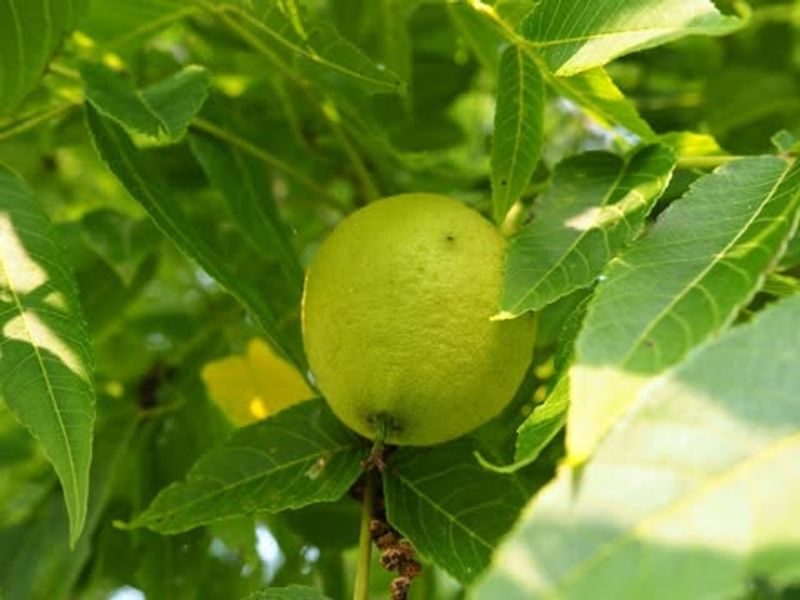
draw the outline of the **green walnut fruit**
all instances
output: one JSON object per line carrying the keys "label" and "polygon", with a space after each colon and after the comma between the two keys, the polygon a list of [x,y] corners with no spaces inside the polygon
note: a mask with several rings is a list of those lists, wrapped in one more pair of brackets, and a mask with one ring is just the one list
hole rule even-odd
{"label": "green walnut fruit", "polygon": [[346,218],[322,245],[306,276],[302,313],[304,344],[315,381],[332,409],[345,424],[365,436],[395,444],[428,445],[447,441],[474,429],[500,412],[513,396],[530,361],[536,326],[531,314],[512,321],[491,321],[491,317],[497,313],[503,278],[505,239],[498,230],[478,213],[451,198],[429,194],[405,194],[376,201]]}

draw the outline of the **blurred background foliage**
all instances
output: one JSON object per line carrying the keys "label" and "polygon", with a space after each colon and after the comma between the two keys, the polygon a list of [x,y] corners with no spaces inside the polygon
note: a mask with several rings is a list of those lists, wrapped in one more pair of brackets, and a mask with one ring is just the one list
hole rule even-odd
{"label": "blurred background foliage", "polygon": [[[266,190],[290,228],[292,245],[304,266],[341,216],[376,197],[411,190],[449,193],[489,214],[489,160],[499,39],[480,37],[444,2],[384,0],[381,11],[357,0],[309,0],[301,3],[304,24],[331,22],[350,41],[408,85],[406,95],[393,93],[390,74],[376,91],[335,75],[312,78],[264,52],[256,28],[227,5],[166,0],[96,0],[37,91],[10,117],[0,118],[0,160],[12,165],[33,186],[75,267],[84,311],[95,345],[99,416],[88,527],[75,552],[67,548],[67,522],[55,478],[36,445],[0,406],[0,584],[8,598],[237,598],[265,584],[306,583],[320,586],[332,598],[346,597],[353,569],[359,505],[350,499],[270,516],[229,521],[172,537],[114,526],[142,510],[162,487],[182,477],[197,457],[235,425],[266,415],[310,394],[297,371],[258,339],[260,331],[242,309],[220,286],[165,239],[97,158],[84,123],[79,63],[90,59],[127,74],[139,88],[160,80],[189,64],[205,65],[213,75],[209,98],[193,128],[247,151],[265,173]],[[769,153],[771,136],[789,123],[800,137],[800,2],[753,0],[750,25],[737,34],[720,38],[691,38],[615,61],[607,71],[657,133],[688,131],[710,135],[727,154]],[[167,182],[170,193],[241,277],[256,283],[276,308],[277,326],[289,336],[298,336],[299,289],[279,273],[280,265],[243,234],[186,144],[163,145],[151,140],[145,157]],[[547,106],[544,159],[523,200],[528,203],[540,192],[554,164],[566,155],[593,148],[629,149],[636,141],[630,132],[594,121],[572,101],[553,95]],[[576,293],[548,307],[535,364],[516,406],[542,399],[562,324],[585,292]],[[464,590],[439,570],[428,566],[413,589],[412,598],[459,598]],[[387,597],[390,576],[374,565],[374,598]],[[498,9],[511,16],[529,8],[531,3],[497,1]],[[697,176],[684,170],[673,180],[673,198]],[[559,439],[552,447],[552,466],[560,451]],[[719,0],[721,10],[731,11],[731,2]]]}

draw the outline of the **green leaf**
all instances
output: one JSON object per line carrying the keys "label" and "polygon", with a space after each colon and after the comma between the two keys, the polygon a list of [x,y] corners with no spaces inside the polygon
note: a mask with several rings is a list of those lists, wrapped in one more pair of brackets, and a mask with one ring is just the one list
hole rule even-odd
{"label": "green leaf", "polygon": [[640,115],[635,105],[625,97],[608,74],[603,68],[595,68],[571,77],[556,77],[549,75],[547,80],[556,92],[571,100],[586,111],[590,116],[604,125],[617,124],[646,141],[655,141],[657,136],[650,126]]}
{"label": "green leaf", "polygon": [[522,23],[522,33],[539,51],[552,71],[559,76],[570,75],[603,65],[622,55],[663,44],[690,35],[722,35],[730,33],[741,27],[743,21],[736,17],[722,15],[710,0],[596,0],[592,2],[578,3],[559,0],[542,0]]}
{"label": "green leaf", "polygon": [[329,598],[314,588],[303,586],[291,585],[283,588],[268,588],[260,590],[246,596],[243,600],[326,600]]}
{"label": "green leaf", "polygon": [[483,14],[477,11],[472,4],[459,2],[446,3],[449,15],[455,27],[482,65],[493,74],[499,73],[500,63],[500,50],[503,39],[502,35]]}
{"label": "green leaf", "polygon": [[271,185],[261,164],[238,148],[227,145],[207,135],[190,135],[191,148],[212,183],[223,195],[234,218],[256,251],[265,254],[266,258],[278,257],[286,280],[299,294],[302,289],[304,273],[290,240],[290,231],[279,214],[270,190]]}
{"label": "green leaf", "polygon": [[4,165],[0,164],[0,332],[0,397],[40,443],[60,479],[70,519],[70,540],[75,543],[85,522],[92,447],[92,436],[95,413],[92,380],[93,361],[89,336],[81,315],[76,286],[61,249],[55,241],[53,228],[23,181]]}
{"label": "green leaf", "polygon": [[13,109],[36,86],[52,56],[62,43],[63,39],[76,25],[78,20],[85,8],[88,0],[40,0],[35,2],[28,0],[0,0],[0,115]]}
{"label": "green leaf", "polygon": [[562,376],[541,405],[535,407],[531,414],[518,429],[514,460],[515,470],[536,460],[541,452],[564,426],[569,404],[569,386],[568,377]]}
{"label": "green leaf", "polygon": [[[570,99],[603,125],[617,124],[646,141],[655,141],[656,135],[647,122],[643,120],[634,104],[624,96],[603,68],[595,68],[570,77],[559,77],[544,69],[539,69],[547,84],[558,94]],[[469,3],[452,3],[447,5],[454,23],[469,46],[484,66],[493,74],[499,70],[498,52],[503,42],[520,47],[530,60],[538,64],[542,60],[530,45],[521,44],[519,37],[512,25],[501,15],[503,6],[519,6],[525,9],[525,5],[519,4],[500,5],[495,11],[485,4]]]}
{"label": "green leaf", "polygon": [[81,221],[81,232],[84,240],[117,274],[126,286],[130,286],[145,259],[152,254],[153,246],[159,242],[159,236],[151,221],[144,219],[135,219],[112,209],[98,209],[84,215]]}
{"label": "green leaf", "polygon": [[135,148],[124,130],[111,120],[103,117],[88,104],[86,108],[87,122],[97,151],[131,196],[145,208],[157,226],[189,257],[196,260],[198,264],[240,301],[251,313],[275,348],[280,349],[284,355],[302,369],[306,361],[300,349],[294,345],[288,345],[279,335],[274,312],[263,292],[253,281],[241,277],[234,265],[197,233],[188,217],[174,201],[164,184],[146,168],[140,151]]}
{"label": "green leaf", "polygon": [[411,541],[416,549],[461,582],[470,582],[488,565],[493,548],[515,521],[518,513],[533,491],[520,475],[502,475],[485,469],[474,461],[472,445],[463,440],[429,448],[402,448],[392,454],[383,476],[388,521]]}
{"label": "green leaf", "polygon": [[519,46],[510,46],[503,54],[500,65],[491,158],[492,201],[494,217],[497,222],[502,222],[507,212],[523,193],[535,169],[542,151],[545,93],[543,81],[536,63]]}
{"label": "green leaf", "polygon": [[507,255],[504,290],[499,318],[514,318],[530,310],[539,310],[561,297],[593,283],[608,261],[640,233],[645,219],[669,182],[675,162],[672,152],[663,146],[651,145],[640,149],[626,159],[608,153],[592,152],[568,158],[556,167],[551,186],[534,207],[534,220],[516,235],[510,244]]}
{"label": "green leaf", "polygon": [[797,153],[800,149],[800,139],[790,131],[783,129],[778,132],[771,137],[772,142],[779,152],[784,153]]}
{"label": "green leaf", "polygon": [[238,430],[228,440],[199,459],[192,468],[186,481],[173,484],[162,491],[144,513],[134,519],[133,526],[150,528],[161,533],[176,533],[230,517],[252,514],[259,511],[273,512],[300,507],[317,502],[329,502],[339,499],[356,480],[361,471],[360,463],[366,452],[363,440],[342,425],[322,400],[313,400],[285,409],[275,416]]}
{"label": "green leaf", "polygon": [[795,229],[800,201],[800,167],[770,156],[735,160],[698,181],[683,198],[673,203],[662,215],[654,228],[608,267],[590,305],[576,348],[576,360],[570,371],[572,397],[567,432],[568,452],[575,461],[585,460],[602,437],[633,402],[637,392],[648,379],[681,360],[692,347],[726,327],[760,287],[766,274],[783,251],[788,238]]}
{"label": "green leaf", "polygon": [[733,329],[642,390],[628,418],[606,438],[589,464],[579,473],[563,467],[557,478],[526,509],[524,519],[495,555],[493,568],[477,588],[476,598],[530,599],[543,598],[584,599],[646,598],[650,599],[743,597],[751,579],[765,579],[780,587],[800,578],[800,456],[800,403],[796,402],[800,381],[797,357],[800,353],[800,296],[794,296],[770,308],[749,324]]}
{"label": "green leaf", "polygon": [[133,134],[138,133],[167,142],[176,142],[183,136],[189,123],[199,111],[207,97],[210,75],[205,68],[194,65],[187,66],[173,75],[142,90],[137,90],[131,81],[100,63],[87,63],[80,67],[85,86],[85,96],[98,112],[114,120]]}
{"label": "green leaf", "polygon": [[56,477],[40,447],[2,402],[0,402],[0,455],[3,461],[0,471],[0,530],[25,521],[56,485]]}
{"label": "green leaf", "polygon": [[265,10],[257,10],[246,0],[236,0],[235,5],[224,5],[219,9],[230,26],[255,49],[283,70],[295,71],[309,78],[324,89],[329,85],[341,84],[363,93],[405,93],[405,84],[398,75],[373,61],[329,24],[325,23],[311,27],[307,36],[299,32],[292,21],[281,9],[268,4],[269,8]]}
{"label": "green leaf", "polygon": [[81,22],[81,30],[95,40],[114,47],[138,40],[168,26],[175,21],[197,10],[196,6],[183,0],[137,0],[133,3],[129,0],[103,0],[91,2],[87,17]]}
{"label": "green leaf", "polygon": [[69,519],[61,500],[59,490],[51,486],[51,494],[37,508],[31,519],[10,529],[0,529],[0,587],[8,600],[25,600],[32,599],[63,600],[74,596],[70,592],[90,559],[95,531],[101,523],[117,478],[126,474],[120,471],[120,464],[130,449],[130,443],[138,422],[132,403],[121,404],[115,400],[105,403],[114,407],[106,411],[100,410],[90,482],[89,502],[85,530],[73,547],[67,541]]}

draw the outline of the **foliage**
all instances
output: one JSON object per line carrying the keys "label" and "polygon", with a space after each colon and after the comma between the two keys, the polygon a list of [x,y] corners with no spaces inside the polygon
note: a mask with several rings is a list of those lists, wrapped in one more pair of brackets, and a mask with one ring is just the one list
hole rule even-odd
{"label": "foliage", "polygon": [[[800,14],[793,0],[526,0],[404,1],[306,0],[0,0],[0,597],[7,599],[110,598],[131,587],[148,598],[346,598],[385,598],[410,581],[410,598],[791,598],[800,586],[800,417],[797,398],[800,349],[800,165]],[[512,403],[491,422],[454,442],[430,447],[376,448],[340,423],[317,393],[303,350],[300,316],[305,269],[332,228],[346,215],[377,198],[406,191],[449,194],[483,213],[509,237],[503,293],[493,319],[513,319],[534,311],[539,325],[533,361]]]}

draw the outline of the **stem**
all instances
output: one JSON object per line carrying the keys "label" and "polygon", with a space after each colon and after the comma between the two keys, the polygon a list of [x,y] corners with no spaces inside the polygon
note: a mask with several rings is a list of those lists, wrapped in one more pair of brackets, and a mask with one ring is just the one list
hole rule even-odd
{"label": "stem", "polygon": [[360,532],[359,550],[353,600],[369,600],[369,580],[371,559],[372,539],[370,527],[374,511],[376,481],[373,473],[368,471],[365,475],[365,485]]}
{"label": "stem", "polygon": [[375,182],[365,164],[342,128],[340,117],[331,103],[328,110],[323,110],[327,119],[329,126],[337,141],[344,150],[353,168],[356,177],[360,183],[362,188],[364,201],[357,202],[358,205],[362,206],[380,197],[380,193]]}
{"label": "stem", "polygon": [[10,123],[7,127],[0,128],[0,141],[5,140],[28,131],[36,127],[40,124],[66,114],[80,105],[76,103],[66,103],[68,104],[58,105],[52,108],[43,110],[35,115],[23,117],[20,121]]}
{"label": "stem", "polygon": [[679,169],[712,169],[720,166],[734,160],[741,158],[742,157],[731,155],[721,155],[717,156],[695,156],[685,157],[678,160],[677,167]]}
{"label": "stem", "polygon": [[48,65],[48,71],[53,74],[58,75],[64,78],[69,80],[78,82],[82,81],[80,74],[76,71],[58,63],[53,62]]}

